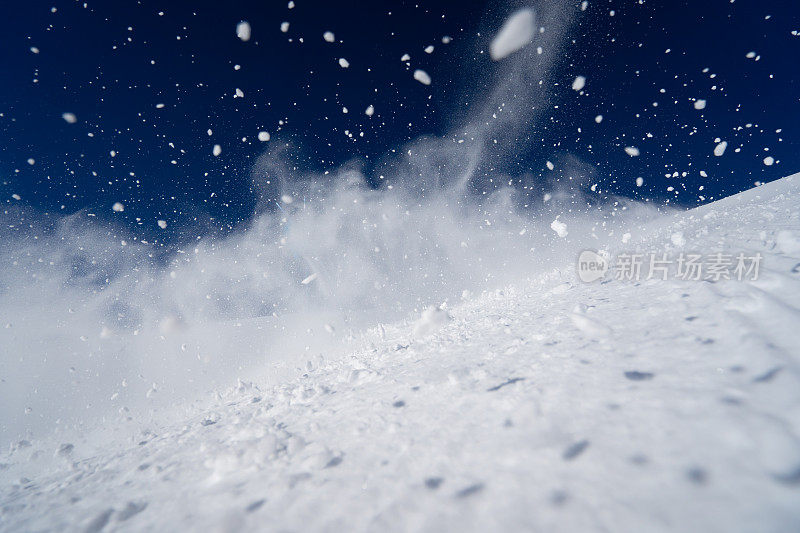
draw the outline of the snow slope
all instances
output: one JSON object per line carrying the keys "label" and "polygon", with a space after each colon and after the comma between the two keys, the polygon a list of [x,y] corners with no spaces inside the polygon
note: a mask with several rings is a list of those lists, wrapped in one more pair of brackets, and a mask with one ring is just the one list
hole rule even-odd
{"label": "snow slope", "polygon": [[448,310],[427,312],[425,324],[409,322],[373,330],[353,342],[352,352],[347,358],[309,362],[303,375],[267,391],[246,382],[219,399],[217,406],[190,419],[144,431],[131,442],[112,442],[104,453],[78,460],[79,450],[36,442],[19,444],[0,458],[0,530],[166,530],[227,531],[260,529],[290,531],[403,530],[648,531],[790,531],[800,529],[800,179],[799,174],[700,208],[664,217],[639,229],[618,250],[759,252],[765,257],[758,281],[610,281],[582,285],[569,264],[530,284],[467,298]]}

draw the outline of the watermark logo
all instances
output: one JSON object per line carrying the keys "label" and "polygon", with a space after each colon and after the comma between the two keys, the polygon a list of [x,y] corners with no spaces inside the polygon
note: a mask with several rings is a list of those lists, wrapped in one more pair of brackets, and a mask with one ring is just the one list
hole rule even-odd
{"label": "watermark logo", "polygon": [[604,277],[609,268],[609,263],[607,259],[595,251],[589,250],[584,250],[579,256],[578,260],[577,271],[579,279],[585,283],[591,283]]}
{"label": "watermark logo", "polygon": [[655,279],[659,280],[706,281],[717,282],[722,280],[753,281],[758,280],[761,263],[763,258],[759,252],[749,256],[745,253],[725,254],[720,252],[703,255],[698,253],[681,253],[676,257],[671,257],[664,253],[620,253],[613,258],[613,265],[611,258],[591,250],[585,250],[579,255],[577,267],[578,278],[583,282],[588,283],[602,279],[610,270],[615,280],[636,282]]}

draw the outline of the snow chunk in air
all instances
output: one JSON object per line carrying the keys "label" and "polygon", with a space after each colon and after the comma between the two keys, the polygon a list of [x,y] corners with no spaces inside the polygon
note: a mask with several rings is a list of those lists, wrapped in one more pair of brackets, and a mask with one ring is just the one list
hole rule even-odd
{"label": "snow chunk in air", "polygon": [[557,217],[550,225],[551,228],[559,237],[563,238],[568,235],[567,226],[565,223],[560,221]]}
{"label": "snow chunk in air", "polygon": [[498,61],[523,48],[530,43],[533,38],[535,31],[535,13],[533,9],[525,8],[514,12],[505,22],[500,30],[491,43],[490,48],[490,56],[494,61]]}
{"label": "snow chunk in air", "polygon": [[420,319],[414,324],[413,333],[414,337],[425,337],[433,333],[450,321],[450,317],[448,313],[439,306],[431,306],[423,311]]}
{"label": "snow chunk in air", "polygon": [[326,31],[323,35],[323,39],[327,42],[331,43],[335,42],[335,37],[334,33],[330,31]]}
{"label": "snow chunk in air", "polygon": [[250,40],[251,36],[251,27],[248,21],[242,21],[237,24],[236,31],[237,37],[241,40],[245,42]]}
{"label": "snow chunk in air", "polygon": [[429,74],[423,70],[417,69],[413,75],[414,79],[421,83],[425,85],[430,85],[432,80]]}

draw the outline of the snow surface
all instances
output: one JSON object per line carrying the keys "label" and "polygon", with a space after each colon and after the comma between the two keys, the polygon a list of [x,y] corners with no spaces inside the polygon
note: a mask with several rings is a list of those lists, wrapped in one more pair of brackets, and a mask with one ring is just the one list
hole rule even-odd
{"label": "snow surface", "polygon": [[682,250],[760,253],[764,258],[758,281],[604,281],[582,285],[569,263],[525,283],[471,297],[449,308],[429,308],[421,318],[378,327],[352,337],[344,355],[314,358],[293,376],[269,388],[243,381],[217,398],[215,405],[167,423],[140,426],[135,434],[105,440],[101,451],[86,453],[86,442],[18,441],[0,457],[0,529],[7,531],[191,530],[196,531],[277,530],[324,531],[797,531],[800,519],[800,243],[799,174],[697,209],[668,215],[631,229],[626,247],[610,246],[608,251],[678,252]]}

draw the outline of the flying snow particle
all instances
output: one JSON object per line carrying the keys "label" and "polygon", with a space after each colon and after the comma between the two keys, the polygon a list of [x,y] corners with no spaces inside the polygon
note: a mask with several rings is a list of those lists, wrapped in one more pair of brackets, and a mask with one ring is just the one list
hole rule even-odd
{"label": "flying snow particle", "polygon": [[370,105],[366,108],[365,113],[368,116],[373,116],[374,112],[374,106],[372,105]]}
{"label": "flying snow particle", "polygon": [[117,202],[112,205],[112,210],[115,212],[123,212],[124,210],[124,206],[121,202]]}
{"label": "flying snow particle", "polygon": [[433,45],[429,45],[424,49],[425,53],[430,54],[434,51],[434,47]]}
{"label": "flying snow particle", "polygon": [[164,220],[159,220],[158,219],[157,224],[161,229],[166,229],[167,226],[167,222]]}
{"label": "flying snow particle", "polygon": [[585,0],[581,3],[580,7],[581,11],[586,11],[586,10],[588,7],[588,2],[589,1]]}
{"label": "flying snow particle", "polygon": [[31,48],[30,46],[30,51],[35,54],[39,54],[40,51],[38,47],[32,46]]}
{"label": "flying snow particle", "polygon": [[577,76],[573,82],[572,85],[572,89],[576,91],[580,91],[585,87],[586,79],[584,76]]}
{"label": "flying snow particle", "polygon": [[35,164],[35,159],[33,158],[29,158],[27,161],[28,164],[32,166]]}
{"label": "flying snow particle", "polygon": [[412,334],[416,337],[425,337],[433,333],[449,322],[451,319],[450,315],[440,306],[432,306],[427,308],[423,311],[419,320],[414,325]]}
{"label": "flying snow particle", "polygon": [[207,131],[208,136],[212,136],[213,132],[212,129],[209,128]]}
{"label": "flying snow particle", "polygon": [[627,154],[632,157],[636,157],[640,155],[640,153],[639,149],[635,147],[629,146],[630,147],[625,147],[624,149]]}
{"label": "flying snow particle", "polygon": [[294,199],[291,195],[285,194],[281,196],[281,201],[285,204],[289,204],[293,203]]}
{"label": "flying snow particle", "polygon": [[165,104],[161,103],[157,103],[155,107],[158,109],[161,109],[165,107]]}
{"label": "flying snow particle", "polygon": [[15,200],[21,200],[21,196],[18,194],[15,193],[10,196]]}
{"label": "flying snow particle", "polygon": [[429,74],[423,70],[417,69],[413,75],[414,79],[421,83],[425,85],[430,85],[432,80]]}
{"label": "flying snow particle", "polygon": [[562,238],[566,237],[568,233],[566,224],[558,220],[558,216],[550,225],[551,229],[560,237]]}
{"label": "flying snow particle", "polygon": [[77,122],[77,118],[75,114],[70,112],[66,112],[62,114],[62,116],[63,120],[70,124],[73,124]]}
{"label": "flying snow particle", "polygon": [[289,29],[290,25],[290,23],[288,22],[282,22],[280,26],[280,31],[284,33],[287,33]]}
{"label": "flying snow particle", "polygon": [[344,58],[340,58],[338,61],[341,68],[348,68],[350,65],[348,61]]}
{"label": "flying snow particle", "polygon": [[238,88],[236,88],[234,98],[243,98],[244,96],[244,94],[242,90]]}
{"label": "flying snow particle", "polygon": [[306,285],[307,285],[312,282],[317,278],[317,274],[313,273],[301,281],[301,284]]}
{"label": "flying snow particle", "polygon": [[444,44],[450,44],[452,41],[452,37],[446,35],[441,38],[441,42]]}
{"label": "flying snow particle", "polygon": [[222,151],[222,149],[220,145],[218,144],[216,144],[213,146],[212,153],[215,157],[220,155]]}
{"label": "flying snow particle", "polygon": [[603,115],[600,114],[595,117],[595,121],[598,125],[599,124],[603,121],[604,118]]}
{"label": "flying snow particle", "polygon": [[715,147],[713,152],[715,156],[720,157],[725,153],[728,143],[725,141],[720,141]]}
{"label": "flying snow particle", "polygon": [[266,131],[260,131],[257,136],[259,141],[264,142],[266,142],[270,140],[270,134]]}
{"label": "flying snow particle", "polygon": [[534,36],[535,30],[535,14],[533,9],[525,8],[517,11],[507,18],[500,30],[490,44],[490,56],[494,61],[498,61],[523,48],[531,42]]}
{"label": "flying snow particle", "polygon": [[327,42],[331,43],[335,42],[335,35],[334,33],[330,31],[326,31],[323,35],[323,39]]}
{"label": "flying snow particle", "polygon": [[775,161],[773,157],[771,156],[766,156],[763,161],[764,165],[768,166],[772,166],[773,165]]}
{"label": "flying snow particle", "polygon": [[701,110],[705,109],[707,104],[706,100],[702,99],[697,99],[694,103],[694,108],[697,110]]}
{"label": "flying snow particle", "polygon": [[554,165],[550,160],[546,161],[546,165],[549,170],[554,170]]}
{"label": "flying snow particle", "polygon": [[409,54],[405,54],[399,59],[403,62],[411,61],[410,60],[411,58]]}
{"label": "flying snow particle", "polygon": [[636,177],[636,185],[637,187],[641,187],[643,184],[643,179],[642,177],[638,177],[637,179]]}
{"label": "flying snow particle", "polygon": [[236,29],[236,34],[239,39],[245,42],[250,40],[251,34],[251,28],[250,24],[246,21],[242,21],[237,24]]}
{"label": "flying snow particle", "polygon": [[289,9],[293,9],[295,6],[295,2],[292,0],[290,0],[287,5],[288,10]]}
{"label": "flying snow particle", "polygon": [[342,110],[343,113],[346,114],[350,111],[348,109],[347,107],[343,107]]}

